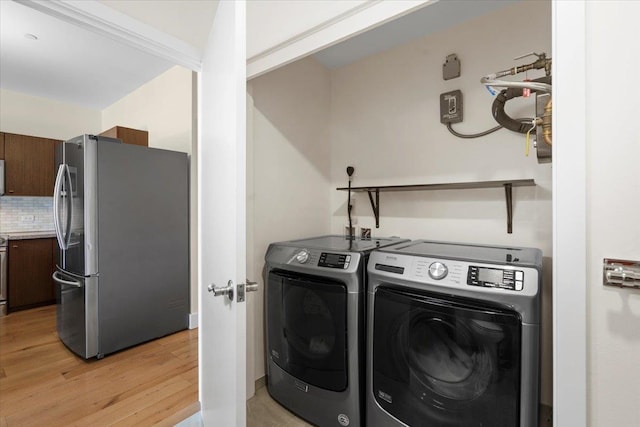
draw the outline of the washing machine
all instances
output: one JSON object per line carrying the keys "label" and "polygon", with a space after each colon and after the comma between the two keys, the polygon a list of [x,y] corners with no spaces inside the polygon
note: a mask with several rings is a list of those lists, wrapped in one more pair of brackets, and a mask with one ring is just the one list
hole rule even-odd
{"label": "washing machine", "polygon": [[264,281],[266,285],[267,383],[269,394],[282,405],[300,417],[319,426],[363,426],[365,370],[364,340],[365,336],[366,264],[372,250],[401,242],[407,239],[392,238],[352,239],[337,234],[270,244],[265,257]]}
{"label": "washing machine", "polygon": [[538,427],[539,379],[540,302],[542,254],[538,249],[514,247],[489,246],[417,240],[374,251],[370,256],[368,266],[367,405],[366,417],[368,426],[481,427]]}

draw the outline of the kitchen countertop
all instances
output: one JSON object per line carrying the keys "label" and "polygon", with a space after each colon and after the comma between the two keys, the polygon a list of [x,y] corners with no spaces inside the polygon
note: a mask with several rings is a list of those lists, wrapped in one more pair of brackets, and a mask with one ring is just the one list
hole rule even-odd
{"label": "kitchen countertop", "polygon": [[9,240],[21,240],[28,239],[49,238],[56,237],[55,230],[45,230],[43,231],[26,231],[6,232],[2,232],[2,235],[8,237]]}

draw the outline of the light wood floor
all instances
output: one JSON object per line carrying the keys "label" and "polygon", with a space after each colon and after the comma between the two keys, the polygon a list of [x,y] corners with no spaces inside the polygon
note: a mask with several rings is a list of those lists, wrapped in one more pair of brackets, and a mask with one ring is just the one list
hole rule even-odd
{"label": "light wood floor", "polygon": [[86,361],[74,355],[58,340],[55,323],[55,305],[10,314],[0,318],[0,427],[27,426],[172,426],[199,411],[198,392],[197,329],[184,331],[107,356],[103,359]]}
{"label": "light wood floor", "polygon": [[[58,340],[55,323],[55,305],[13,313],[0,319],[0,427],[45,426],[173,426],[199,412],[198,394],[197,329],[184,331],[107,356],[103,359],[86,361],[74,355]],[[264,386],[247,403],[247,427],[306,427],[310,426],[273,400]]]}

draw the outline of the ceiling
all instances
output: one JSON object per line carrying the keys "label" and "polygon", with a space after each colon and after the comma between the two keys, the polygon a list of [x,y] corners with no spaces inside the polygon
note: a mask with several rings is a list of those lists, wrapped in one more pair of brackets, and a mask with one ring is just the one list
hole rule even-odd
{"label": "ceiling", "polygon": [[[125,44],[117,40],[54,17],[14,1],[0,0],[0,88],[99,110],[110,105],[174,66],[174,62]],[[160,1],[147,1],[103,1],[97,6],[113,8],[114,13],[123,14],[162,31],[201,52],[208,36],[209,27],[215,13],[217,1],[164,0]],[[153,9],[153,13],[142,14],[143,9]]]}
{"label": "ceiling", "polygon": [[[14,1],[0,0],[0,88],[99,110],[105,108],[172,67],[175,62],[135,48],[116,40],[46,14]],[[370,55],[512,4],[518,0],[448,1],[438,2],[314,54],[315,58],[328,68],[335,69]],[[201,53],[205,45],[218,2],[199,0],[100,0],[97,6],[146,26],[156,29]]]}
{"label": "ceiling", "polygon": [[328,48],[315,54],[314,57],[326,67],[332,69],[339,68],[366,57],[453,26],[511,5],[522,0],[460,0],[456,1],[446,0],[441,0],[418,10]]}
{"label": "ceiling", "polygon": [[217,8],[218,0],[129,0],[125,1],[119,0],[99,0],[102,4],[158,29],[197,48],[200,53],[204,51],[214,16]]}

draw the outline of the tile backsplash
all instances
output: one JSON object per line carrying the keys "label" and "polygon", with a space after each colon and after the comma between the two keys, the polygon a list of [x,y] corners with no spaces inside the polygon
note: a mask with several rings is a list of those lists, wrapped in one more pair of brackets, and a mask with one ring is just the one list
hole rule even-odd
{"label": "tile backsplash", "polygon": [[0,233],[31,231],[38,231],[53,230],[53,197],[16,197],[4,196],[0,198]]}

